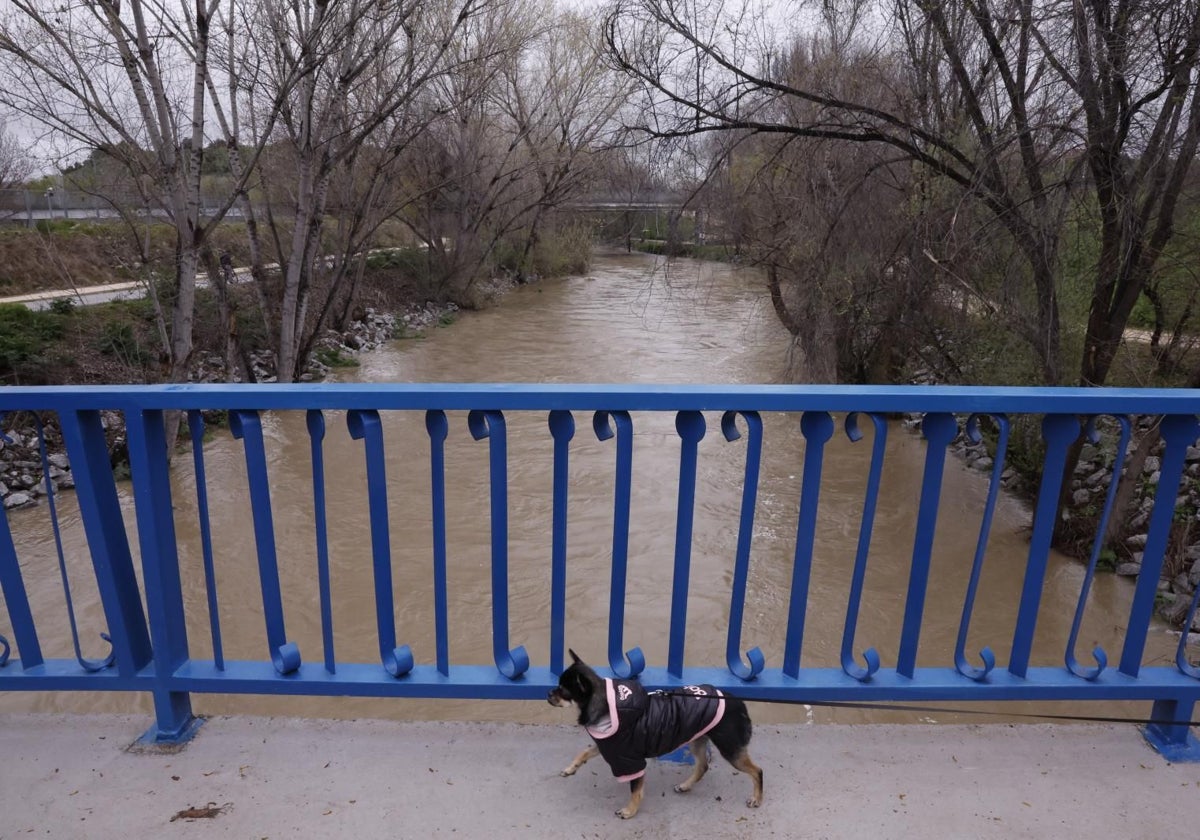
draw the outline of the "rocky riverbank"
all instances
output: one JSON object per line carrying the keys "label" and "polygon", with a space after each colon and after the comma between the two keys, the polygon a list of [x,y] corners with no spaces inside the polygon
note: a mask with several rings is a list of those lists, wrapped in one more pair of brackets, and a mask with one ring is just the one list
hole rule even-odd
{"label": "rocky riverbank", "polygon": [[[453,317],[458,310],[456,304],[411,304],[399,313],[383,313],[367,308],[362,319],[352,322],[344,332],[329,330],[317,341],[317,347],[336,357],[351,358],[359,353],[368,352],[395,338],[417,336]],[[0,502],[6,510],[36,505],[47,493],[38,428],[33,415],[24,415],[9,423],[0,415]],[[56,491],[74,488],[74,481],[58,430],[51,422],[44,430],[50,481]],[[227,381],[225,358],[220,353],[201,351],[195,355],[190,380],[199,383],[218,383]],[[110,457],[117,469],[124,459],[125,443],[123,420],[117,411],[105,411],[100,414],[109,443]],[[272,353],[255,353],[251,359],[256,382],[275,382],[275,361]],[[328,376],[332,368],[318,359],[331,356],[315,352],[301,381],[316,381]]]}
{"label": "rocky riverbank", "polygon": [[[1174,525],[1158,587],[1157,608],[1161,616],[1175,627],[1183,627],[1195,592],[1200,585],[1200,445],[1187,448],[1183,480],[1176,493]],[[1122,576],[1135,577],[1141,573],[1144,548],[1147,543],[1150,517],[1161,476],[1163,444],[1160,440],[1140,466],[1141,477],[1136,483],[1120,545],[1102,552],[1099,565],[1102,571],[1110,571]],[[1088,444],[1084,447],[1071,481],[1072,506],[1065,515],[1082,520],[1081,530],[1089,534],[1095,533],[1113,475],[1115,452],[1108,448]],[[975,442],[961,434],[952,445],[951,450],[971,468],[986,473],[994,468],[992,451],[986,441]],[[1002,488],[1034,504],[1037,487],[1010,465],[1001,474]],[[909,415],[904,424],[914,431],[919,430],[920,415]],[[1143,418],[1137,429],[1138,436],[1149,433],[1150,418]],[[1137,468],[1131,446],[1122,469]],[[1192,631],[1200,631],[1200,614],[1199,610],[1192,623]]]}

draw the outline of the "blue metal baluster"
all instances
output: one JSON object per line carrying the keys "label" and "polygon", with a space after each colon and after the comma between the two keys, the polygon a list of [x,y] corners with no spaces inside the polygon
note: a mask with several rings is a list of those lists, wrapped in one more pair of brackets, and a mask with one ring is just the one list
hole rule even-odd
{"label": "blue metal baluster", "polygon": [[[1091,586],[1099,558],[1105,543],[1105,536],[1113,508],[1121,475],[1132,433],[1131,424],[1127,416],[1112,416],[1121,429],[1112,474],[1095,540],[1078,601],[1065,653],[1065,665],[1073,674],[1087,680],[1095,680],[1106,668],[1108,661],[1105,651],[1098,645],[1093,648],[1093,656],[1097,666],[1085,669],[1076,659],[1075,650]],[[1099,444],[1099,435],[1096,429],[1096,417],[1089,419],[1085,432],[1086,437],[1093,444]]]}
{"label": "blue metal baluster", "polygon": [[190,739],[201,724],[193,714],[189,693],[179,689],[174,680],[175,673],[189,662],[190,656],[169,468],[165,416],[162,410],[131,410],[125,414],[131,474],[151,635],[153,640],[153,693],[156,723],[142,738],[144,742],[181,743]]}
{"label": "blue metal baluster", "polygon": [[922,421],[922,432],[928,443],[917,519],[913,553],[898,658],[897,673],[910,678],[914,676],[929,575],[934,537],[947,449],[958,433],[957,420],[949,413],[928,413]]}
{"label": "blue metal baluster", "polygon": [[200,410],[190,410],[188,414],[188,423],[192,449],[204,572],[209,619],[215,667],[219,670],[224,670],[223,648],[220,626],[218,600],[211,534],[211,527],[207,493],[206,471],[203,453],[203,439],[206,428]]}
{"label": "blue metal baluster", "polygon": [[599,441],[613,438],[612,426],[608,425],[609,418],[617,428],[617,465],[613,483],[612,544],[612,583],[608,593],[608,666],[617,677],[624,678],[637,677],[646,667],[646,658],[638,646],[622,653],[625,624],[625,578],[629,563],[629,523],[630,489],[634,475],[634,423],[627,412],[596,412],[592,417],[592,429]]}
{"label": "blue metal baluster", "polygon": [[593,416],[593,428],[598,440],[605,441],[615,436],[609,424],[610,416],[616,428],[616,453],[612,567],[610,598],[608,654],[610,667],[618,678],[634,678],[644,670],[645,659],[640,647],[634,647],[623,654],[623,633],[631,496],[633,430],[630,415],[624,411],[597,411]]}
{"label": "blue metal baluster", "polygon": [[331,674],[336,672],[331,596],[324,466],[323,461],[323,441],[326,429],[323,415],[320,410],[311,409],[306,412],[306,425],[309,432],[313,481],[315,530],[319,592],[325,670]]}
{"label": "blue metal baluster", "polygon": [[524,646],[509,649],[508,605],[508,526],[506,428],[502,412],[473,410],[468,415],[469,429],[475,440],[489,439],[492,559],[493,653],[498,670],[509,679],[516,679],[522,676],[529,667],[529,659]]}
{"label": "blue metal baluster", "polygon": [[575,425],[571,411],[555,410],[549,413],[548,423],[554,442],[552,543],[551,614],[551,637],[550,666],[552,674],[559,675],[564,671],[566,576],[569,472],[568,468],[569,444],[575,432]]}
{"label": "blue metal baluster", "polygon": [[[39,439],[39,449],[43,475],[60,574],[64,592],[73,646],[76,660],[85,671],[92,672],[103,670],[112,665],[115,659],[115,646],[104,659],[91,660],[84,657],[82,653],[70,588],[55,499],[55,489],[50,474],[50,468],[43,424],[40,417],[35,415],[36,426]],[[100,632],[101,638],[112,645],[112,638],[107,632]]]}
{"label": "blue metal baluster", "polygon": [[[841,661],[843,669],[848,675],[860,681],[868,681],[880,668],[880,658],[874,646],[863,651],[865,667],[858,665],[854,657],[853,647],[857,621],[860,612],[862,595],[886,447],[887,431],[887,420],[880,415],[870,412],[869,416],[874,427],[872,452],[855,563],[848,600],[841,650]],[[859,411],[846,415],[845,430],[849,439],[854,442],[861,440],[863,435],[858,425]]]}
{"label": "blue metal baluster", "polygon": [[128,540],[100,413],[94,410],[61,412],[59,419],[75,485],[75,493],[112,642],[117,670],[123,676],[135,675],[154,658],[154,653]]}
{"label": "blue metal baluster", "polygon": [[705,435],[705,420],[699,411],[679,411],[676,417],[676,428],[682,442],[680,460],[675,551],[671,606],[671,620],[668,661],[668,673],[677,678],[682,677],[686,630],[687,606],[695,500],[695,490],[698,455],[698,443]]}
{"label": "blue metal baluster", "polygon": [[387,672],[394,677],[406,676],[414,667],[414,658],[409,645],[397,646],[393,592],[386,478],[386,459],[380,415],[376,410],[355,410],[347,412],[347,425],[352,438],[356,440],[364,440],[366,463],[378,640],[381,663]]}
{"label": "blue metal baluster", "polygon": [[1052,540],[1068,449],[1079,436],[1080,424],[1075,416],[1050,414],[1044,417],[1042,427],[1046,450],[1022,593],[1014,634],[1009,672],[1023,678],[1027,673],[1036,625],[1037,617]]}
{"label": "blue metal baluster", "polygon": [[799,672],[816,526],[823,459],[824,445],[833,436],[834,424],[828,412],[808,411],[801,416],[801,431],[806,440],[804,459],[801,502],[799,511],[792,580],[789,601],[789,618],[786,633],[782,673],[794,678],[799,677]]}
{"label": "blue metal baluster", "polygon": [[731,442],[740,438],[735,419],[740,414],[747,423],[748,437],[738,538],[735,559],[730,606],[730,621],[727,639],[726,656],[728,667],[735,676],[747,681],[754,679],[765,667],[765,657],[757,646],[746,652],[747,665],[741,660],[741,639],[748,574],[763,441],[762,422],[758,413],[753,411],[742,412],[726,411],[721,420],[722,432],[726,440]]}
{"label": "blue metal baluster", "polygon": [[[1195,415],[1170,415],[1162,417],[1161,428],[1165,446],[1141,569],[1138,576],[1119,671],[1133,677],[1138,675],[1149,627],[1153,614],[1158,582],[1161,576],[1171,527],[1175,514],[1175,501],[1183,474],[1187,449],[1200,437],[1200,426]],[[1144,736],[1160,754],[1172,761],[1200,761],[1200,743],[1191,731],[1196,697],[1194,693],[1155,698],[1151,708],[1151,718],[1157,722],[1145,726]],[[1196,613],[1197,596],[1195,592],[1176,656],[1176,663],[1184,675],[1200,679],[1200,669],[1188,665],[1185,649],[1187,634]]]}
{"label": "blue metal baluster", "polygon": [[1165,448],[1162,458],[1159,482],[1156,491],[1141,568],[1137,578],[1125,642],[1119,669],[1123,673],[1136,678],[1140,668],[1150,623],[1153,618],[1157,585],[1162,573],[1171,526],[1175,513],[1175,502],[1183,472],[1187,448],[1195,442],[1200,434],[1200,425],[1194,415],[1168,415],[1161,420],[1161,427]]}
{"label": "blue metal baluster", "polygon": [[229,414],[230,428],[235,439],[243,440],[254,529],[265,622],[270,656],[277,673],[284,675],[297,671],[302,661],[297,644],[287,641],[284,620],[265,449],[260,418],[257,410],[232,410]]}
{"label": "blue metal baluster", "polygon": [[425,422],[431,445],[431,482],[434,590],[436,657],[437,671],[444,676],[449,676],[447,556],[445,470],[444,443],[448,436],[448,422],[444,412],[440,410],[428,410],[425,416]]}
{"label": "blue metal baluster", "polygon": [[1178,645],[1175,659],[1177,666],[1181,672],[1196,679],[1200,679],[1200,667],[1192,665],[1188,660],[1187,651],[1191,629],[1197,614],[1197,609],[1200,604],[1200,585],[1195,590]]}
{"label": "blue metal baluster", "polygon": [[[39,642],[6,512],[0,508],[0,587],[11,622],[16,643],[20,651],[22,670],[39,666],[44,662]],[[4,650],[0,658],[0,667],[7,663],[10,652],[8,641],[0,637]],[[0,439],[12,444],[12,439],[0,433]],[[0,411],[0,422],[4,415]]]}
{"label": "blue metal baluster", "polygon": [[979,653],[983,668],[976,668],[969,663],[965,649],[988,539],[1001,484],[1011,426],[1007,416],[1000,414],[988,415],[972,414],[968,419],[965,429],[966,437],[973,443],[980,443],[983,439],[978,427],[981,416],[990,416],[996,423],[999,430],[988,493],[961,617],[954,655],[956,668],[961,674],[977,681],[984,681],[995,666],[995,654],[987,645]]}

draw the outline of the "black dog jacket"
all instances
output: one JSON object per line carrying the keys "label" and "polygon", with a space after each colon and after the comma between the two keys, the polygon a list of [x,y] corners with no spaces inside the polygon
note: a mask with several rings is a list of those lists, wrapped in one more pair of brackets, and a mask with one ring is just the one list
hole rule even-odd
{"label": "black dog jacket", "polygon": [[646,758],[664,755],[702,736],[719,723],[725,711],[725,701],[720,692],[710,685],[687,686],[671,694],[647,693],[637,680],[604,679],[608,708],[608,720],[586,728],[619,781],[630,781],[643,776],[646,766]]}

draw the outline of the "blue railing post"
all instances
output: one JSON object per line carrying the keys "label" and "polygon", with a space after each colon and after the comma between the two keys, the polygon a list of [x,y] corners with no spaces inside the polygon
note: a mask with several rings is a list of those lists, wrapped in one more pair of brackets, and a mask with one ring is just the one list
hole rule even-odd
{"label": "blue railing post", "polygon": [[1046,450],[1043,472],[1040,484],[1025,574],[1012,646],[1009,670],[1014,676],[1023,678],[1027,676],[1037,618],[1052,542],[1059,499],[1069,447],[1078,438],[1081,427],[1075,415],[1051,414],[1044,418],[1042,427]]}
{"label": "blue railing post", "polygon": [[[1149,524],[1149,531],[1131,608],[1127,635],[1119,668],[1121,672],[1134,677],[1138,675],[1153,612],[1156,593],[1165,559],[1172,522],[1175,516],[1176,493],[1185,465],[1186,450],[1200,437],[1200,426],[1195,415],[1175,415],[1163,417],[1161,429],[1165,444],[1159,480]],[[1161,698],[1154,701],[1151,717],[1155,722],[1146,727],[1144,734],[1153,747],[1170,760],[1200,761],[1200,742],[1191,733],[1189,724],[1194,708],[1194,699]]]}
{"label": "blue railing post", "polygon": [[296,671],[301,663],[301,655],[297,644],[287,641],[277,557],[265,447],[260,417],[257,411],[238,409],[229,413],[230,429],[235,438],[243,440],[252,516],[254,526],[263,609],[271,660],[277,672],[282,676]]}
{"label": "blue railing post", "polygon": [[682,678],[687,619],[687,608],[693,528],[698,452],[698,444],[705,434],[705,423],[703,415],[699,411],[678,412],[675,425],[682,442],[679,475],[675,553],[673,571],[668,663],[668,673],[677,678]]}
{"label": "blue railing post", "polygon": [[[43,661],[40,645],[6,513],[0,509],[0,589],[12,624],[23,670],[41,665]],[[10,651],[6,643],[0,654],[0,666],[6,664]]]}
{"label": "blue railing post", "polygon": [[805,411],[800,418],[801,431],[806,441],[803,462],[801,497],[797,523],[797,533],[793,561],[793,571],[788,603],[788,618],[782,671],[786,675],[796,679],[799,675],[813,557],[825,443],[832,439],[834,424],[831,415],[824,411]]}
{"label": "blue railing post", "polygon": [[916,529],[896,672],[910,679],[914,676],[926,598],[937,515],[939,507],[947,448],[958,434],[957,422],[952,414],[932,412],[925,415],[922,422],[922,431],[927,443]]}
{"label": "blue railing post", "polygon": [[414,667],[414,657],[410,645],[397,646],[394,603],[385,455],[381,418],[376,410],[354,410],[347,413],[347,424],[352,438],[364,441],[368,488],[368,498],[379,654],[385,670],[393,677],[405,677]]}
{"label": "blue railing post", "polygon": [[154,651],[154,698],[156,725],[143,736],[143,741],[157,743],[180,743],[190,739],[201,721],[193,716],[189,692],[172,690],[171,678],[175,670],[188,661],[189,654],[168,463],[163,411],[130,411],[126,415],[128,446],[143,570]]}
{"label": "blue railing post", "polygon": [[122,514],[99,410],[64,411],[59,414],[63,437],[76,485],[76,494],[111,640],[116,668],[122,676],[132,676],[152,661],[153,652]]}
{"label": "blue railing post", "polygon": [[1130,612],[1129,626],[1119,668],[1122,673],[1134,676],[1138,674],[1153,613],[1158,584],[1164,563],[1172,522],[1175,516],[1175,499],[1185,464],[1186,449],[1197,440],[1200,428],[1195,416],[1177,415],[1164,417],[1161,424],[1162,436],[1166,444],[1161,464],[1160,477],[1149,522],[1149,530]]}

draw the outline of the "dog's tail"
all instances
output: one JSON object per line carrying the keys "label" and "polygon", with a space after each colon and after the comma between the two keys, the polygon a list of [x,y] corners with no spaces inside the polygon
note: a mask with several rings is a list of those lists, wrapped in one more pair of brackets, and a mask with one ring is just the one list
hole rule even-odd
{"label": "dog's tail", "polygon": [[737,741],[743,745],[747,745],[750,741],[752,733],[752,723],[745,702],[736,697],[725,695],[726,707],[724,720],[729,721],[730,727],[735,734]]}

